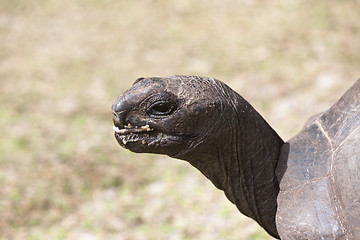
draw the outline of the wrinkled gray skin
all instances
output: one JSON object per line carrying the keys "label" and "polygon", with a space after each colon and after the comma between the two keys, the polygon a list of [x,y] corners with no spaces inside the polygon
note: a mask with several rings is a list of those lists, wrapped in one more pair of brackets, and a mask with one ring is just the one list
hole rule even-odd
{"label": "wrinkled gray skin", "polygon": [[285,143],[248,102],[222,82],[211,78],[203,78],[192,76],[174,76],[163,78],[139,78],[131,88],[116,100],[112,107],[114,116],[115,136],[121,146],[134,152],[163,154],[187,161],[203,173],[218,188],[223,190],[228,199],[237,206],[242,213],[254,219],[273,237],[284,239],[360,239],[360,186],[360,147],[360,80],[328,111],[310,120],[302,131],[297,136]]}

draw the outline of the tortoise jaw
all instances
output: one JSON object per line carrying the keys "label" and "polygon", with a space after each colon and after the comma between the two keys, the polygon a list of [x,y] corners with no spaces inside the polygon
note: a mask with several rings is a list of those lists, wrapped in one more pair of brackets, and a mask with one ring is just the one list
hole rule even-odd
{"label": "tortoise jaw", "polygon": [[166,133],[150,127],[149,125],[145,125],[141,127],[130,127],[132,128],[124,127],[116,124],[113,128],[115,137],[117,141],[120,146],[133,152],[140,153],[153,153],[170,155],[174,155],[181,149],[182,143],[184,136],[179,136]]}
{"label": "tortoise jaw", "polygon": [[128,125],[121,129],[117,126],[115,125],[113,126],[113,130],[117,133],[122,135],[125,134],[136,133],[145,132],[149,132],[154,130],[152,129],[151,129],[149,125],[145,125],[140,127],[136,126],[134,127],[129,123]]}
{"label": "tortoise jaw", "polygon": [[146,132],[149,132],[154,130],[150,128],[149,125],[145,125],[140,127],[136,126],[132,126],[129,122],[129,124],[123,128],[120,129],[118,126],[114,125],[113,128],[113,129],[118,140],[120,140],[119,143],[122,142],[124,146],[128,143],[133,142],[137,142],[141,139],[139,138],[146,136]]}

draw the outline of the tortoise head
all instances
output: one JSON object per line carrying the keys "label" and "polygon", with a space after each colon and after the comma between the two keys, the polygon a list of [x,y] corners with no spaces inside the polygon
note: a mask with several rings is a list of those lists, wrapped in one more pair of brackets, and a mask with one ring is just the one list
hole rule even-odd
{"label": "tortoise head", "polygon": [[[203,142],[205,137],[214,132],[218,121],[212,120],[216,115],[217,108],[215,106],[219,103],[217,95],[213,86],[215,80],[209,78],[205,80],[197,77],[183,76],[175,76],[164,78],[138,78],[129,90],[128,90],[116,100],[112,107],[114,124],[115,136],[118,142],[121,146],[134,152],[142,152],[164,154],[175,157],[189,152]],[[212,84],[204,84],[204,81],[208,81]]]}
{"label": "tortoise head", "polygon": [[162,154],[187,161],[202,172],[218,188],[224,190],[226,196],[246,215],[254,219],[271,234],[277,237],[275,223],[276,201],[278,186],[275,171],[281,145],[283,141],[247,101],[229,87],[220,81],[210,78],[204,78],[192,76],[173,76],[164,78],[141,78],[135,81],[131,88],[116,100],[112,107],[114,118],[115,137],[121,146],[135,152],[142,152]]}

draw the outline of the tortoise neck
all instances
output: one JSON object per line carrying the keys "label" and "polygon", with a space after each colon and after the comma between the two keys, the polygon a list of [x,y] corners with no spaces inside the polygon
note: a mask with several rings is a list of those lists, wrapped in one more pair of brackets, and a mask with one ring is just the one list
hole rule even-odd
{"label": "tortoise neck", "polygon": [[[221,107],[220,119],[220,124],[214,124],[208,139],[201,139],[201,144],[193,144],[187,147],[186,154],[175,156],[174,157],[186,160],[202,172],[218,188],[224,191],[228,199],[244,214],[258,222],[268,233],[275,237],[279,237],[275,225],[275,217],[277,206],[277,197],[279,190],[279,185],[275,173],[275,169],[277,165],[280,153],[280,148],[284,142],[278,135],[251,105],[235,92],[230,92],[234,95],[223,99],[233,99],[230,101],[221,105],[230,107]],[[196,146],[196,149],[191,150],[192,146]]]}
{"label": "tortoise neck", "polygon": [[241,212],[257,221],[264,229],[274,237],[278,237],[275,222],[275,218],[277,207],[277,196],[279,192],[279,184],[275,172],[276,167],[279,159],[280,149],[284,142],[262,117],[249,105],[247,105],[248,112],[245,117],[242,112],[242,119],[238,119],[237,130],[231,136],[231,144],[227,145],[226,155],[219,161],[224,162],[230,162],[232,167],[227,170],[227,175],[229,179],[227,183],[223,185],[223,189],[226,195],[237,207]]}

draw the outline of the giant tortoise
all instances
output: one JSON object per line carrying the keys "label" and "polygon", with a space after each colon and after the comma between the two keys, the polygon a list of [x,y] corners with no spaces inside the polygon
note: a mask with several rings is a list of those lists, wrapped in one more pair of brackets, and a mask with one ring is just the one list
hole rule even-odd
{"label": "giant tortoise", "polygon": [[360,239],[360,79],[330,109],[311,118],[298,135],[285,142],[278,135],[251,105],[223,82],[212,78],[192,76],[172,76],[163,78],[155,77],[137,79],[130,89],[118,98],[112,106],[115,136],[121,146],[134,152],[164,154],[174,158],[185,160],[202,172],[218,188],[224,191],[225,195],[244,214],[253,219],[271,235],[276,238],[287,239]]}

